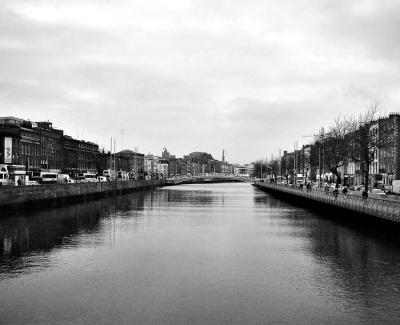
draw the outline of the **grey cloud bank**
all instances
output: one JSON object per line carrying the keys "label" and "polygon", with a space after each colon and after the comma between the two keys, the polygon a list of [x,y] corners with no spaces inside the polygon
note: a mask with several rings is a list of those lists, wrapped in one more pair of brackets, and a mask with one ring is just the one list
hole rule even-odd
{"label": "grey cloud bank", "polygon": [[283,149],[291,149],[294,141],[301,140],[302,135],[315,133],[322,126],[328,126],[337,114],[361,113],[372,100],[378,99],[385,111],[398,111],[400,99],[398,92],[400,82],[398,57],[400,48],[399,29],[400,4],[395,1],[243,1],[101,1],[6,1],[0,3],[0,99],[1,115],[12,115],[33,120],[50,120],[73,136],[83,133],[84,138],[107,147],[111,136],[119,140],[120,130],[127,130],[124,136],[124,146],[139,146],[140,151],[159,153],[164,145],[172,153],[182,155],[195,150],[207,151],[219,159],[223,148],[227,150],[229,161],[248,162]]}

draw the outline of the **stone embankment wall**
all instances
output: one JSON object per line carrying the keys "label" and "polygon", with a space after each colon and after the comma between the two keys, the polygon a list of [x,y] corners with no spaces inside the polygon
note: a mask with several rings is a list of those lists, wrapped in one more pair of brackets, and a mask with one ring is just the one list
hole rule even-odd
{"label": "stone embankment wall", "polygon": [[166,185],[192,184],[211,183],[216,183],[239,182],[247,182],[250,180],[247,178],[245,178],[234,176],[212,175],[208,176],[196,176],[184,177],[170,178],[166,179]]}
{"label": "stone embankment wall", "polygon": [[272,184],[260,182],[257,182],[253,184],[259,188],[272,193],[295,197],[297,199],[304,199],[308,201],[326,205],[327,208],[332,207],[343,209],[357,213],[380,218],[396,222],[400,222],[400,202],[397,200],[392,200],[385,198],[374,198],[370,197],[366,198],[356,195],[329,192],[327,194],[324,190],[314,189],[308,192],[305,187],[303,190],[283,185]]}
{"label": "stone embankment wall", "polygon": [[100,182],[86,183],[51,184],[27,186],[4,186],[0,187],[0,206],[14,206],[31,203],[39,203],[45,201],[67,200],[87,197],[92,196],[99,196],[108,193],[115,193],[119,194],[124,192],[148,189],[164,185],[164,180],[138,180],[136,181]]}

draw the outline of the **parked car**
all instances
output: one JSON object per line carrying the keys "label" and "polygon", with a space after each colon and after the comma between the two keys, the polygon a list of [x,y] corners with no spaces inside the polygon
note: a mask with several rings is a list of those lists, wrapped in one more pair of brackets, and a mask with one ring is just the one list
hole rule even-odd
{"label": "parked car", "polygon": [[375,188],[371,190],[370,193],[375,195],[386,196],[386,194],[383,190],[376,188]]}
{"label": "parked car", "polygon": [[329,191],[334,191],[336,188],[336,184],[333,184],[329,185]]}
{"label": "parked car", "polygon": [[392,185],[386,184],[382,185],[381,184],[381,189],[387,194],[391,194],[392,192]]}

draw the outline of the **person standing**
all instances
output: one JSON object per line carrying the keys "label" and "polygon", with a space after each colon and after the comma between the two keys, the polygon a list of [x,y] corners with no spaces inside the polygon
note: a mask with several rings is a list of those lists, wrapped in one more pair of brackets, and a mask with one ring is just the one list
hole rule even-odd
{"label": "person standing", "polygon": [[368,196],[368,193],[366,189],[364,189],[362,193],[362,196],[363,200],[366,200]]}

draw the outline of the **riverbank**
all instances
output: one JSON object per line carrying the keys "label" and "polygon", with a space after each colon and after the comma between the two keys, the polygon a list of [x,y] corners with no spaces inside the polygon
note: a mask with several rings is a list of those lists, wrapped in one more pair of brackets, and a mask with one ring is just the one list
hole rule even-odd
{"label": "riverbank", "polygon": [[260,189],[275,195],[276,197],[280,197],[288,199],[304,205],[321,208],[328,212],[337,212],[344,211],[353,213],[355,215],[362,215],[386,220],[397,223],[400,223],[400,201],[394,200],[368,197],[367,199],[360,196],[340,193],[327,192],[316,189],[309,191],[305,189],[293,188],[289,186],[258,182],[253,184]]}
{"label": "riverbank", "polygon": [[246,177],[233,176],[223,175],[210,175],[206,176],[202,175],[203,176],[198,176],[176,177],[172,177],[166,179],[165,185],[170,186],[184,184],[192,184],[213,183],[221,183],[244,182],[250,182],[250,179]]}
{"label": "riverbank", "polygon": [[121,194],[127,192],[144,190],[165,185],[165,180],[136,180],[132,181],[104,182],[82,183],[54,184],[49,184],[33,186],[8,186],[0,187],[0,215],[9,209],[15,209],[24,208],[36,205],[42,206],[47,205],[60,204],[76,200],[96,197],[111,194]]}

